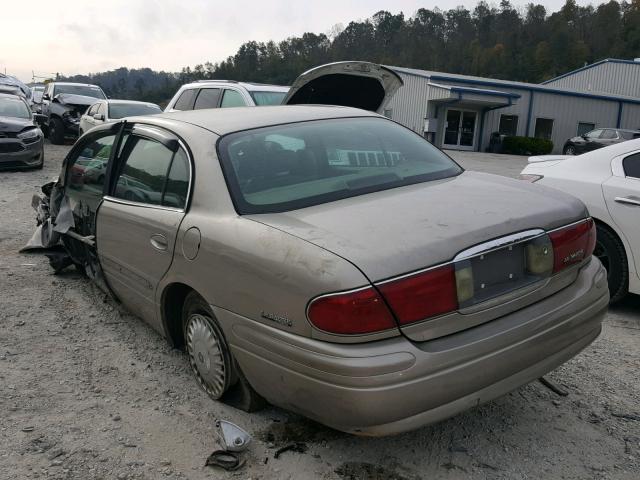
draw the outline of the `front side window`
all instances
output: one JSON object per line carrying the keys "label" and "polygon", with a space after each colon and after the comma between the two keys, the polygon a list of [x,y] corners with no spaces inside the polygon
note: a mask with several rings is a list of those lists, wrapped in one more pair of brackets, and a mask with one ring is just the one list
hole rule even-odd
{"label": "front side window", "polygon": [[281,105],[284,98],[286,96],[286,92],[280,92],[258,91],[250,91],[249,93],[253,99],[256,106]]}
{"label": "front side window", "polygon": [[602,134],[600,138],[610,140],[616,139],[619,137],[618,136],[615,130],[611,129],[605,129]]}
{"label": "front side window", "polygon": [[192,89],[187,89],[183,91],[177,100],[172,109],[179,110],[192,110],[195,97],[197,89],[190,88]]}
{"label": "front side window", "polygon": [[388,189],[455,176],[462,172],[461,168],[447,156],[421,137],[396,123],[380,118],[348,118],[304,122],[257,129],[226,135],[219,143],[219,155],[236,209],[240,214],[281,212]]}
{"label": "front side window", "polygon": [[585,135],[586,138],[591,139],[591,140],[600,138],[603,132],[603,130],[601,129],[597,129],[589,132]]}
{"label": "front side window", "polygon": [[640,179],[640,152],[626,157],[623,160],[623,167],[625,174],[625,176]]}
{"label": "front side window", "polygon": [[541,118],[537,118],[535,124],[534,137],[549,140],[551,139],[553,130],[553,119]]}
{"label": "front side window", "polygon": [[587,122],[579,122],[577,128],[577,136],[582,136],[595,129],[595,123]]}
{"label": "front side window", "polygon": [[224,92],[223,98],[221,104],[221,108],[230,107],[237,107],[246,106],[244,99],[240,93],[234,90],[226,89]]}
{"label": "front side window", "polygon": [[0,100],[0,116],[18,118],[27,119],[31,118],[31,113],[29,108],[27,104],[21,99],[17,97],[2,97]]}
{"label": "front side window", "polygon": [[516,115],[501,115],[500,119],[499,128],[499,134],[507,136],[514,136],[517,134],[518,116]]}
{"label": "front side window", "polygon": [[132,116],[157,114],[162,112],[159,106],[152,104],[119,103],[111,103],[108,105],[109,117],[111,119],[119,119]]}
{"label": "front side window", "polygon": [[88,202],[93,208],[97,207],[98,202],[102,197],[108,163],[113,145],[115,140],[115,135],[111,134],[89,140],[83,147],[78,155],[69,162],[68,167],[66,180],[67,190],[67,196]]}
{"label": "front side window", "polygon": [[217,108],[219,100],[220,94],[220,89],[216,88],[203,88],[198,95],[194,105],[194,109],[198,109]]}
{"label": "front side window", "polygon": [[87,115],[92,116],[96,113],[97,113],[97,111],[99,104],[94,104],[88,109],[87,114]]}
{"label": "front side window", "polygon": [[[157,141],[131,135],[128,140],[124,150],[126,158],[116,182],[114,197],[131,201],[155,205],[163,205],[182,208],[186,200],[186,188],[188,188],[188,165],[186,161],[186,155],[180,149],[176,154],[172,151]],[[176,160],[175,169],[172,163],[175,156]],[[169,185],[169,190],[164,189]]]}

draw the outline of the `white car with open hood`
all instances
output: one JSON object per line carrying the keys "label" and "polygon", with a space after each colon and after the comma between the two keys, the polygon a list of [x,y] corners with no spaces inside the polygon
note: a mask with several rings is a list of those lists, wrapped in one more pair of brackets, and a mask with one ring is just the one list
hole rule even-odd
{"label": "white car with open hood", "polygon": [[558,189],[576,196],[585,203],[597,226],[597,242],[594,254],[598,256],[607,269],[612,302],[619,300],[628,292],[640,294],[640,139],[621,143],[576,156],[565,156],[555,155],[530,157],[528,166],[521,172],[521,179]]}

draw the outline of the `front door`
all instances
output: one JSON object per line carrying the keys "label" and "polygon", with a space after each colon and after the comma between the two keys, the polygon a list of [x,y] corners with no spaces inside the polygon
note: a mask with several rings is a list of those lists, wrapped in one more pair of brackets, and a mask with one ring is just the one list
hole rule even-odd
{"label": "front door", "polygon": [[110,186],[109,195],[105,196],[97,214],[96,237],[97,252],[108,284],[122,302],[148,322],[157,326],[155,299],[156,288],[172,263],[174,247],[177,233],[185,211],[190,173],[188,157],[177,141],[166,141],[170,134],[162,130],[156,136],[152,127],[134,128],[125,143],[122,154],[117,163]]}
{"label": "front door", "polygon": [[607,207],[613,219],[625,236],[631,248],[632,254],[636,267],[636,273],[640,272],[640,152],[635,152],[613,160],[612,167],[614,174],[605,181],[602,187]]}
{"label": "front door", "polygon": [[459,150],[475,150],[475,137],[477,118],[477,112],[473,111],[454,109],[447,109],[446,114],[443,143],[443,148],[449,148]]}

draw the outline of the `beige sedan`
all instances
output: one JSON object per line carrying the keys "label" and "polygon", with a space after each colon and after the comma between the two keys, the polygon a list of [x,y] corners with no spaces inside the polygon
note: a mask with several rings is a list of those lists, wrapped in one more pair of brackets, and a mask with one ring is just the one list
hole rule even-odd
{"label": "beige sedan", "polygon": [[[98,127],[85,134],[68,155],[60,181],[44,189],[49,195],[40,206],[40,234],[49,244],[61,239],[69,255],[67,263],[75,263],[188,356],[197,383],[212,397],[251,410],[266,400],[335,428],[356,434],[383,435],[415,429],[497,397],[541,376],[573,357],[598,336],[608,303],[606,273],[593,255],[594,225],[582,202],[561,192],[497,176],[466,171],[415,133],[375,113],[344,107],[282,106],[166,113]],[[66,176],[77,160],[102,152],[108,147],[111,153],[103,184],[76,181],[71,189]],[[138,196],[127,196],[121,178],[126,178]]]}

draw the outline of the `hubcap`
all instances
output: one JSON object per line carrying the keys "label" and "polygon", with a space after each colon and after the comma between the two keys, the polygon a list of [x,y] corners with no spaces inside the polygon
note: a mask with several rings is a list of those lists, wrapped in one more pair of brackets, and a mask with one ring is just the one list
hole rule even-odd
{"label": "hubcap", "polygon": [[193,314],[188,319],[186,331],[186,345],[191,367],[199,383],[208,394],[215,399],[219,398],[224,392],[227,372],[219,338],[217,333],[204,316],[199,314]]}

